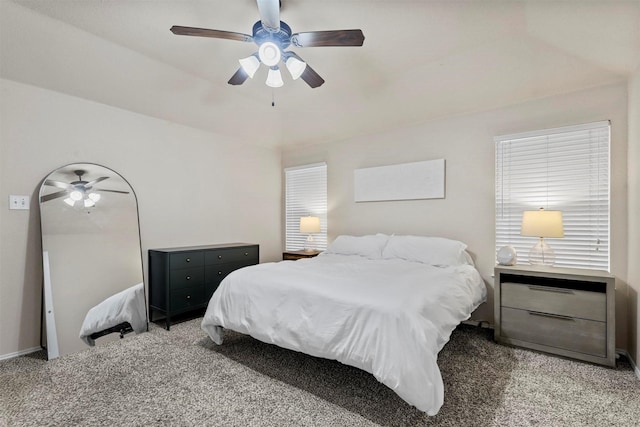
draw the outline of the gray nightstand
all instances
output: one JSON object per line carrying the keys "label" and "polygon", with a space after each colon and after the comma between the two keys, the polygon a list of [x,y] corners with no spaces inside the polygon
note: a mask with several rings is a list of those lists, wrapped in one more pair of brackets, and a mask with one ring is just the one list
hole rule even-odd
{"label": "gray nightstand", "polygon": [[599,364],[615,367],[615,277],[606,272],[593,270],[518,265],[509,267],[500,265],[495,268],[495,340],[500,343],[518,346]]}

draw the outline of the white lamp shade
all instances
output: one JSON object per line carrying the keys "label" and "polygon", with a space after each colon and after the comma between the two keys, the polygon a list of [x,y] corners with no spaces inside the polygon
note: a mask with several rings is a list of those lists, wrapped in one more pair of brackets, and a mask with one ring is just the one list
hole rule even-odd
{"label": "white lamp shade", "polygon": [[83,199],[83,195],[81,191],[77,190],[73,190],[69,195],[70,198],[75,201],[78,201]]}
{"label": "white lamp shade", "polygon": [[304,61],[300,61],[300,60],[292,56],[291,56],[286,60],[285,64],[293,79],[295,80],[299,78],[307,67],[307,65]]}
{"label": "white lamp shade", "polygon": [[258,54],[261,62],[270,67],[274,66],[278,64],[281,58],[281,53],[279,47],[275,43],[271,42],[265,42],[259,47]]}
{"label": "white lamp shade", "polygon": [[533,211],[524,211],[522,219],[521,234],[523,236],[559,238],[564,237],[562,213],[561,211],[548,211],[541,208],[539,210]]}
{"label": "white lamp shade", "polygon": [[269,69],[268,76],[267,75],[266,85],[275,88],[283,86],[284,82],[283,82],[280,70],[276,68],[277,69]]}
{"label": "white lamp shade", "polygon": [[305,217],[300,217],[300,233],[318,233],[321,231],[320,226],[320,217],[309,216]]}
{"label": "white lamp shade", "polygon": [[247,75],[252,79],[260,65],[260,61],[253,55],[239,60],[241,66]]}

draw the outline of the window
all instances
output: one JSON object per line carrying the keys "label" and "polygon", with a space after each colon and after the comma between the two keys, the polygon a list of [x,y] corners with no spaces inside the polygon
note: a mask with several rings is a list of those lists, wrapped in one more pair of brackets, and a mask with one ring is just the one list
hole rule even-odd
{"label": "window", "polygon": [[536,238],[519,236],[523,211],[541,208],[562,211],[564,227],[564,238],[546,240],[555,252],[557,266],[609,270],[609,165],[610,123],[606,121],[514,135],[496,137],[496,249],[509,244],[517,250],[519,263],[527,263],[529,250],[536,242]]}
{"label": "window", "polygon": [[308,235],[299,232],[300,218],[304,216],[315,216],[320,218],[321,232],[313,234],[315,250],[325,250],[327,246],[327,167],[325,163],[319,163],[289,168],[285,169],[285,250],[300,250],[304,248]]}

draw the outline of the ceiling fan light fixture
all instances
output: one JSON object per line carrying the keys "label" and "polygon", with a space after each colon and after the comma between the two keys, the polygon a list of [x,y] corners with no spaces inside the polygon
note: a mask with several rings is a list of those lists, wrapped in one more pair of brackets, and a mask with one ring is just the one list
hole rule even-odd
{"label": "ceiling fan light fixture", "polygon": [[299,78],[305,70],[307,66],[306,62],[300,60],[292,56],[291,56],[286,60],[285,64],[293,79],[295,80]]}
{"label": "ceiling fan light fixture", "polygon": [[69,197],[65,199],[64,198],[64,202],[68,205],[72,207],[75,205],[75,201]]}
{"label": "ceiling fan light fixture", "polygon": [[74,201],[74,202],[77,201],[82,200],[83,196],[82,192],[78,190],[73,190],[69,195],[70,199]]}
{"label": "ceiling fan light fixture", "polygon": [[95,206],[95,202],[92,200],[88,198],[87,197],[84,201],[84,207],[87,208]]}
{"label": "ceiling fan light fixture", "polygon": [[266,85],[270,87],[275,88],[283,86],[284,82],[283,82],[280,70],[276,67],[272,68],[270,68],[268,74],[266,82]]}
{"label": "ceiling fan light fixture", "polygon": [[281,52],[279,47],[275,43],[268,41],[261,44],[259,48],[258,54],[261,62],[270,67],[276,66],[280,62],[281,58]]}
{"label": "ceiling fan light fixture", "polygon": [[93,192],[95,193],[90,193],[88,196],[89,199],[95,203],[99,201],[101,197],[101,195],[97,193]]}
{"label": "ceiling fan light fixture", "polygon": [[247,75],[252,79],[260,65],[260,61],[258,59],[254,54],[250,56],[239,60],[241,66]]}

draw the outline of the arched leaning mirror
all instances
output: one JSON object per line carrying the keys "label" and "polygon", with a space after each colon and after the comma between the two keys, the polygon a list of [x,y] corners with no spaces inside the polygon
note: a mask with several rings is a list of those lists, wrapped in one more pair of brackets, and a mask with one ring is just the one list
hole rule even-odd
{"label": "arched leaning mirror", "polygon": [[56,169],[44,179],[39,193],[43,256],[44,290],[44,326],[46,333],[46,346],[49,359],[76,352],[123,337],[130,332],[140,333],[147,330],[147,323],[137,201],[134,190],[121,175],[106,167],[88,163],[75,163]]}

